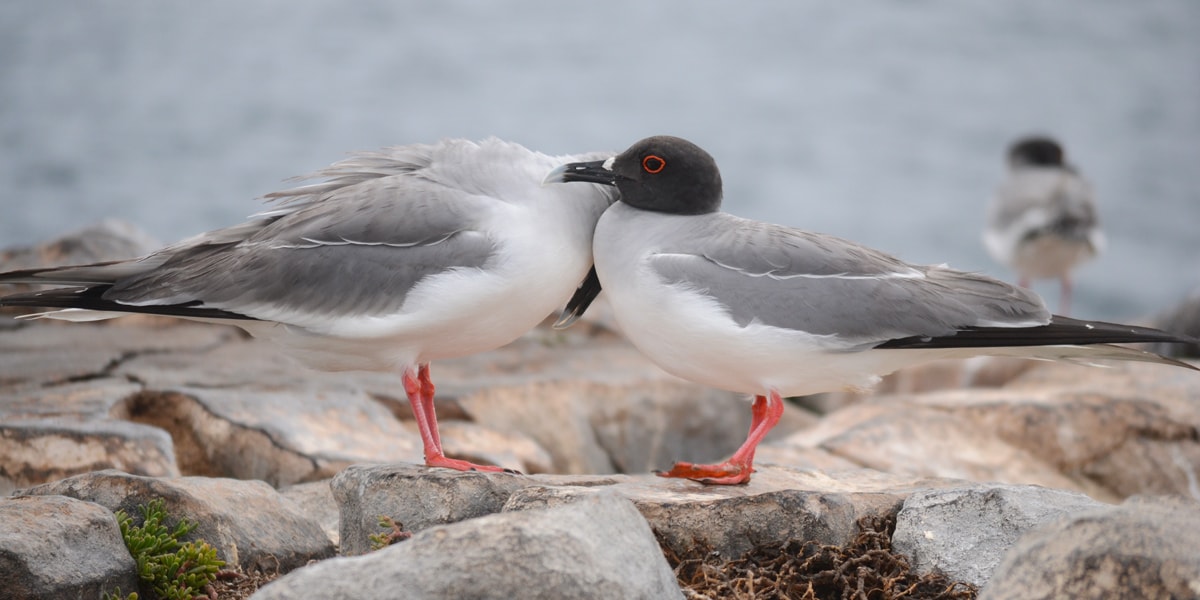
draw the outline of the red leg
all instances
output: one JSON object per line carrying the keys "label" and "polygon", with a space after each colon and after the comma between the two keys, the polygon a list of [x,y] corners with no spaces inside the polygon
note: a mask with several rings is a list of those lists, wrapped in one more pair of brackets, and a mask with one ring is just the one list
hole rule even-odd
{"label": "red leg", "polygon": [[428,365],[421,365],[418,372],[410,368],[404,372],[403,379],[406,393],[410,402],[423,444],[426,465],[432,467],[441,467],[464,471],[473,470],[495,472],[507,471],[504,468],[488,465],[479,465],[463,460],[447,458],[442,450],[433,400],[433,385],[429,378]]}
{"label": "red leg", "polygon": [[752,464],[756,448],[765,436],[781,419],[784,408],[782,399],[777,391],[772,390],[768,396],[756,395],[752,409],[752,423],[746,440],[730,459],[720,464],[698,464],[679,462],[668,472],[657,474],[663,477],[692,479],[707,484],[743,484],[748,482],[753,471]]}

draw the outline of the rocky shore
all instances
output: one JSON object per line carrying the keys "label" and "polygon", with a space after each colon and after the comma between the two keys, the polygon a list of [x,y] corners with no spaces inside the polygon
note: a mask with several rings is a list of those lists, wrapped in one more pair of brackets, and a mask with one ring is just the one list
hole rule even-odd
{"label": "rocky shore", "polygon": [[[1004,360],[941,363],[889,377],[873,394],[845,393],[792,400],[779,427],[757,455],[758,470],[749,486],[718,487],[650,475],[678,460],[723,459],[743,440],[750,416],[746,399],[675,379],[650,364],[607,326],[602,312],[565,333],[540,328],[500,351],[434,364],[446,454],[513,468],[526,475],[466,473],[426,468],[398,373],[318,373],[299,367],[236,329],[139,316],[98,324],[57,324],[0,317],[0,589],[12,598],[98,598],[105,592],[138,590],[136,572],[113,515],[161,497],[170,513],[199,523],[189,537],[208,541],[232,570],[282,576],[258,590],[253,598],[657,598],[709,596],[684,586],[668,558],[702,551],[729,561],[750,556],[760,547],[795,540],[837,546],[850,543],[870,519],[889,522],[891,547],[919,573],[935,573],[978,588],[983,598],[1197,597],[1200,588],[1200,373],[1154,365],[1125,364],[1104,368]],[[104,231],[6,256],[5,270],[44,260],[67,262],[137,255],[136,237]],[[373,551],[382,516],[412,537]]]}

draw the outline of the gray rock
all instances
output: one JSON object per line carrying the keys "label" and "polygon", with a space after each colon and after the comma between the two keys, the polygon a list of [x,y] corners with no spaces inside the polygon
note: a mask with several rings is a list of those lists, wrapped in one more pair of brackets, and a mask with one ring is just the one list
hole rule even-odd
{"label": "gray rock", "polygon": [[406,598],[416,600],[477,598],[570,599],[646,599],[683,598],[680,589],[647,524],[629,502],[612,494],[600,494],[556,508],[487,516],[425,530],[408,540],[365,556],[333,559],[299,570],[268,585],[251,597],[255,600],[290,599],[300,597],[354,599]]}
{"label": "gray rock", "polygon": [[110,511],[96,504],[59,496],[0,498],[0,587],[5,598],[13,600],[55,598],[98,598],[119,588],[125,593],[136,591],[138,582],[134,560],[125,547],[116,519]]}
{"label": "gray rock", "polygon": [[0,386],[29,387],[33,388],[63,384],[113,375],[124,362],[145,354],[172,352],[195,359],[194,351],[211,348],[238,338],[237,332],[231,327],[188,323],[172,319],[137,316],[91,324],[42,322],[24,322],[20,327],[0,332],[0,346],[7,351],[0,357]]}
{"label": "gray rock", "polygon": [[984,485],[976,487],[918,491],[906,499],[898,515],[892,540],[894,550],[908,557],[912,566],[920,572],[941,572],[956,580],[983,587],[1005,554],[1026,531],[1073,514],[1105,505],[1079,493],[1029,486]]}
{"label": "gray rock", "polygon": [[913,395],[881,396],[832,412],[814,426],[773,445],[802,449],[821,449],[862,466],[899,474],[965,478],[977,481],[1036,485],[1082,492],[1102,501],[1115,502],[1134,494],[1196,494],[1192,465],[1200,464],[1200,378],[1195,372],[1161,365],[1119,364],[1106,369],[1067,364],[1049,364],[1030,369],[1001,388],[950,390]]}
{"label": "gray rock", "polygon": [[980,600],[1034,600],[1066,598],[1200,598],[1200,503],[1181,499],[1160,498],[1156,499],[1134,499],[1118,506],[1085,511],[1027,533],[1008,553],[980,595]]}
{"label": "gray rock", "polygon": [[558,505],[607,490],[632,500],[666,545],[683,554],[699,545],[735,559],[757,544],[796,537],[843,545],[856,535],[859,518],[895,515],[904,499],[916,489],[962,484],[955,481],[897,477],[867,470],[824,473],[763,466],[746,486],[706,486],[690,481],[663,479],[646,475],[575,476],[466,473],[407,465],[353,466],[337,476],[332,485],[341,510],[341,552],[349,556],[369,551],[368,535],[381,532],[377,520],[383,515],[403,524],[407,531],[420,531],[431,526],[459,521],[505,510],[520,510]]}
{"label": "gray rock", "polygon": [[139,506],[157,498],[163,498],[168,515],[175,519],[187,517],[199,525],[186,539],[202,539],[214,547],[221,559],[249,571],[285,572],[316,559],[334,555],[334,547],[317,522],[263,482],[201,477],[161,478],[140,477],[110,470],[81,475],[19,491],[22,496],[62,495],[97,503],[115,512],[119,509],[136,518],[141,514]]}
{"label": "gray rock", "polygon": [[318,522],[336,548],[339,543],[339,508],[332,492],[329,479],[320,481],[297,484],[280,490],[281,494],[288,500],[294,503],[302,514],[306,515]]}
{"label": "gray rock", "polygon": [[233,388],[182,387],[172,390],[142,392],[126,401],[129,419],[161,427],[173,434],[181,470],[190,474],[262,480],[276,486],[328,478],[354,462],[421,461],[421,452],[413,434],[406,431],[388,411],[360,392],[323,389],[304,389],[299,385],[281,391],[266,384]]}
{"label": "gray rock", "polygon": [[[110,416],[119,417],[111,414],[114,408],[127,398],[142,390],[142,386],[124,378],[101,376],[57,384],[15,385],[0,387],[0,420],[34,419],[57,417],[67,417],[79,420],[106,418]],[[0,364],[7,363],[7,359],[0,359]]]}
{"label": "gray rock", "polygon": [[155,476],[179,476],[171,439],[163,430],[134,423],[111,420],[80,421],[62,418],[0,422],[0,494],[6,495],[16,489],[96,470],[115,469],[138,475]]}
{"label": "gray rock", "polygon": [[162,243],[131,223],[122,220],[109,218],[33,246],[12,247],[0,250],[0,271],[129,259],[145,255],[161,247]]}
{"label": "gray rock", "polygon": [[370,550],[369,536],[380,532],[379,517],[388,517],[403,525],[406,531],[419,531],[437,525],[452,523],[499,512],[513,491],[530,484],[527,476],[502,473],[462,472],[445,469],[433,469],[411,464],[378,465],[353,465],[332,478],[331,487],[340,510],[340,552],[344,555],[364,554]]}

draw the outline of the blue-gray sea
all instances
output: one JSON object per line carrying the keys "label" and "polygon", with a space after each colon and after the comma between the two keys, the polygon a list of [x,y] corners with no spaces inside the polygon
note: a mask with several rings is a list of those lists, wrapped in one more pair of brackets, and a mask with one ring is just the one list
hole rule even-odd
{"label": "blue-gray sea", "polygon": [[[608,0],[602,2],[307,0],[7,0],[0,7],[0,247],[33,243],[108,217],[125,218],[166,242],[233,223],[263,207],[256,198],[355,150],[457,137],[499,136],[551,154],[622,149],[643,136],[664,133],[690,138],[711,152],[722,166],[728,212],[852,238],[916,262],[941,263],[1011,279],[1004,269],[990,261],[979,242],[985,203],[1004,174],[1002,154],[1014,137],[1037,131],[1057,136],[1096,189],[1109,246],[1105,254],[1079,271],[1074,316],[1131,320],[1175,303],[1200,285],[1200,6],[1195,0],[987,0],[818,2],[814,0],[751,2]],[[1058,286],[1047,282],[1036,287],[1056,307]]]}

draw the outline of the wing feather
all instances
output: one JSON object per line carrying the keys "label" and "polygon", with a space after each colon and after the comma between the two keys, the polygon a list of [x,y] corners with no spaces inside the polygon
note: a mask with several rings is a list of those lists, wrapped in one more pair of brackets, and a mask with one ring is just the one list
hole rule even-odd
{"label": "wing feather", "polygon": [[916,266],[850,241],[769,224],[748,222],[722,213],[710,225],[716,237],[702,246],[665,249],[650,259],[651,268],[664,282],[683,286],[705,294],[724,306],[730,317],[741,326],[756,323],[820,335],[837,335],[851,344],[878,343],[891,338],[945,336],[962,328],[984,326],[1017,327],[1048,323],[1050,315],[1038,297],[1026,290],[986,277],[938,266]]}

